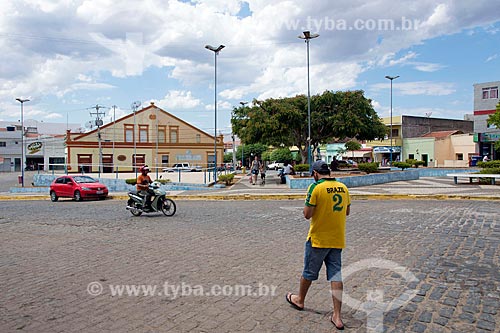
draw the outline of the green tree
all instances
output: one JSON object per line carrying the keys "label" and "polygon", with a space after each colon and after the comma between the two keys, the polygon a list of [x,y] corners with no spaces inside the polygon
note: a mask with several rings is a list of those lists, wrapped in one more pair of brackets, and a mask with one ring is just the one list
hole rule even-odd
{"label": "green tree", "polygon": [[[500,129],[500,102],[499,102],[496,107],[496,112],[490,115],[489,116],[487,122],[489,125],[493,125]],[[497,141],[495,144],[495,150],[500,151],[500,141]]]}
{"label": "green tree", "polygon": [[345,143],[345,148],[347,152],[351,151],[354,155],[354,151],[361,149],[361,144],[356,141],[349,141]]}
{"label": "green tree", "polygon": [[[268,99],[264,101],[253,100],[253,107],[245,106],[233,109],[232,123],[234,131],[244,142],[253,143],[259,142],[270,145],[278,146],[282,144],[286,146],[297,146],[303,163],[307,162],[308,132],[307,98],[304,94],[293,97],[274,99]],[[326,91],[320,95],[311,96],[311,149],[313,150],[324,143],[352,138],[360,140],[372,140],[384,137],[387,132],[386,126],[382,123],[371,105],[371,100],[364,97],[363,91],[356,91],[338,92]]]}
{"label": "green tree", "polygon": [[283,162],[287,161],[289,162],[293,160],[293,156],[291,152],[288,148],[281,148],[274,150],[271,154],[271,159],[272,161]]}
{"label": "green tree", "polygon": [[270,151],[266,151],[262,153],[261,158],[264,161],[271,161],[271,153]]}
{"label": "green tree", "polygon": [[232,162],[233,154],[231,153],[225,153],[223,159],[224,163],[230,163]]}
{"label": "green tree", "polygon": [[266,145],[258,143],[254,144],[246,144],[238,146],[236,154],[237,159],[241,161],[242,151],[243,150],[244,161],[244,165],[248,166],[251,161],[254,157],[256,155],[261,157],[263,153],[267,151],[267,145]]}

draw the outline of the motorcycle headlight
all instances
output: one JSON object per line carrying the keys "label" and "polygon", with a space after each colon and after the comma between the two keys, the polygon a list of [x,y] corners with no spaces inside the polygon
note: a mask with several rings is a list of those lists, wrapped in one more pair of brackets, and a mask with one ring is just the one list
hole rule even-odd
{"label": "motorcycle headlight", "polygon": [[87,187],[81,187],[82,190],[86,191],[90,191],[91,189]]}

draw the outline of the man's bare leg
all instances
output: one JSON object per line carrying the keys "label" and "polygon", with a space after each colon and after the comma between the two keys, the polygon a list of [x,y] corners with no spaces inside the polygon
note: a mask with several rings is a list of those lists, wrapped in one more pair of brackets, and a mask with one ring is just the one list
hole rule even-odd
{"label": "man's bare leg", "polygon": [[308,280],[303,277],[301,277],[299,287],[299,291],[298,295],[293,294],[290,298],[292,302],[296,304],[298,306],[303,308],[304,306],[306,296],[309,288],[312,282],[311,280]]}
{"label": "man's bare leg", "polygon": [[332,320],[334,324],[337,328],[343,327],[343,322],[341,318],[342,295],[343,291],[343,283],[341,282],[333,282],[332,280],[331,284],[331,288],[333,303],[333,309]]}

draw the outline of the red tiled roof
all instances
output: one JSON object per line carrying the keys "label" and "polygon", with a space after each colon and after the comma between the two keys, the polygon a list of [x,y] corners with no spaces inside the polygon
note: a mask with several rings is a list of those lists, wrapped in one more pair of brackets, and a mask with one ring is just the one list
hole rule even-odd
{"label": "red tiled roof", "polygon": [[459,130],[452,130],[448,131],[441,131],[431,132],[424,135],[421,137],[433,137],[438,139],[439,138],[445,138],[452,135],[459,134],[463,134],[463,132]]}

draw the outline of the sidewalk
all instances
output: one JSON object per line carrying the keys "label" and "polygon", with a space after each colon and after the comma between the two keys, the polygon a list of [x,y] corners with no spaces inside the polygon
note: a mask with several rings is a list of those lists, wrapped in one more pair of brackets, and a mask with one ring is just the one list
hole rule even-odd
{"label": "sidewalk", "polygon": [[[424,177],[417,180],[395,182],[362,187],[351,188],[350,193],[353,199],[465,199],[488,200],[500,200],[500,185],[481,185],[477,183],[470,184],[466,180],[454,185],[452,177]],[[235,184],[229,187],[207,191],[170,191],[169,197],[181,200],[289,200],[305,198],[306,190],[302,189],[289,189],[286,184],[280,184],[277,175],[268,171],[265,185],[261,183],[259,176],[258,185],[252,185],[249,181],[249,176],[237,175],[235,179]],[[49,200],[48,194],[12,194],[8,192],[9,188],[17,183],[17,173],[8,174],[0,174],[0,200]],[[111,192],[109,198],[123,200],[127,199],[127,192]],[[25,186],[31,186],[33,172],[26,172],[25,177]]]}

